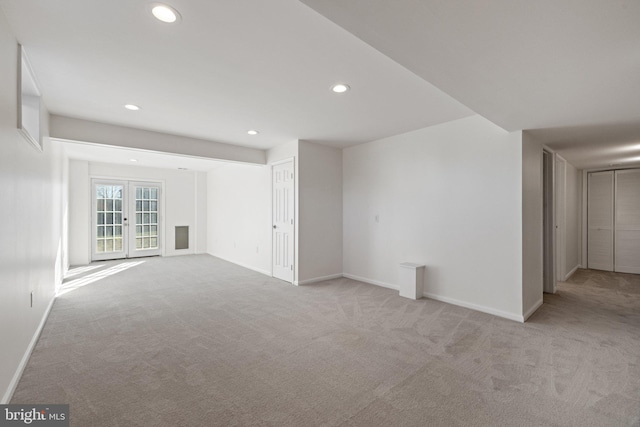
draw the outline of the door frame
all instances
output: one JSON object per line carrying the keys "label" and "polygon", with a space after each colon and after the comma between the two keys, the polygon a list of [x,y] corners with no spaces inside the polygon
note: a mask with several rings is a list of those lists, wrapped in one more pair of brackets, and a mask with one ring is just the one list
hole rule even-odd
{"label": "door frame", "polygon": [[288,163],[292,164],[294,173],[293,186],[294,223],[293,226],[293,277],[292,284],[298,286],[298,232],[298,205],[297,190],[298,188],[295,157],[289,157],[269,164],[270,168],[270,220],[271,260],[270,267],[271,277],[274,277],[274,259],[275,257],[273,249],[273,228],[274,219],[273,214],[274,206],[273,202],[274,196],[273,184],[274,174],[274,167],[280,165]]}
{"label": "door frame", "polygon": [[166,256],[166,244],[167,239],[166,232],[166,204],[165,195],[166,181],[162,179],[144,178],[127,176],[119,177],[100,175],[89,175],[89,226],[91,229],[88,235],[89,241],[87,246],[88,252],[88,258],[89,262],[94,262],[93,257],[94,228],[93,220],[94,210],[94,192],[93,187],[94,181],[98,181],[123,182],[127,183],[125,191],[128,191],[128,183],[148,183],[159,184],[161,189],[160,198],[160,216],[158,226],[162,233],[160,256]]}
{"label": "door frame", "polygon": [[[543,252],[543,292],[548,293],[555,293],[557,288],[556,257],[556,191],[556,156],[553,151],[543,146]],[[548,168],[548,173],[550,180],[545,187],[544,182],[545,162]]]}
{"label": "door frame", "polygon": [[[555,257],[555,264],[554,269],[556,273],[556,281],[563,281],[567,279],[566,274],[566,222],[566,179],[567,161],[562,157],[556,153],[554,157],[554,219],[555,233],[554,237]],[[557,166],[562,165],[561,171]],[[556,284],[553,286],[555,291]]]}

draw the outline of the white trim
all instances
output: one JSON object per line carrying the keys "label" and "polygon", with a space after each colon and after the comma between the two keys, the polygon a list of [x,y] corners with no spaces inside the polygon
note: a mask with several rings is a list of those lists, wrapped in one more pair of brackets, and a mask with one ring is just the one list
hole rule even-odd
{"label": "white trim", "polygon": [[[545,262],[545,254],[549,257],[550,263],[547,267],[551,270],[549,274],[552,276],[551,289],[552,293],[556,293],[557,287],[557,246],[557,224],[556,207],[557,203],[556,198],[557,191],[556,184],[556,152],[544,146],[543,151],[542,170],[543,179],[542,183],[543,195],[543,201],[550,201],[548,209],[550,209],[550,241],[547,248],[544,244],[546,230],[543,225],[543,293],[545,289],[546,276],[544,276]],[[551,181],[549,185],[551,194],[547,194],[547,190],[544,186],[544,153],[550,154],[550,174]],[[547,212],[543,210],[543,222]],[[548,254],[545,252],[551,252]]]}
{"label": "white trim", "polygon": [[[554,198],[553,202],[554,216],[554,226],[555,264],[555,271],[554,294],[557,289],[556,282],[564,280],[563,275],[566,270],[567,226],[567,166],[568,162],[563,157],[556,153],[554,164]],[[563,164],[562,176],[558,177],[558,161]],[[560,199],[560,192],[564,198]]]}
{"label": "white trim", "polygon": [[[295,162],[295,156],[294,156],[287,158],[269,163],[268,165],[272,167],[275,166],[282,164],[284,164],[290,162]],[[295,166],[295,163],[294,164]]]}
{"label": "white trim", "polygon": [[[448,297],[442,296],[427,292],[424,292],[422,296],[435,300],[489,314],[515,321],[522,323],[526,320],[524,316],[514,314],[491,308],[462,301]],[[399,290],[398,286],[383,282],[358,276],[350,274],[343,273],[343,277],[391,289],[395,290]],[[543,304],[541,300],[539,304]]]}
{"label": "white trim", "polygon": [[622,273],[639,274],[640,274],[640,268],[636,267],[616,266],[614,264],[614,272]]}
{"label": "white trim", "polygon": [[344,273],[341,275],[346,278],[371,284],[395,290],[399,290],[399,286],[380,281],[375,280],[355,275]]}
{"label": "white trim", "polygon": [[525,321],[524,316],[511,313],[496,309],[459,300],[452,298],[431,293],[427,292],[423,292],[423,296],[431,299],[466,308],[504,318],[522,323]]}
{"label": "white trim", "polygon": [[220,259],[237,265],[244,268],[263,274],[267,276],[272,277],[271,273],[269,271],[260,269],[246,264],[240,263],[219,255],[210,252],[206,252],[207,254]]}
{"label": "white trim", "polygon": [[300,281],[297,282],[297,285],[305,285],[320,282],[335,279],[344,277],[342,273],[338,273],[338,274],[316,277],[315,278],[307,279]]}
{"label": "white trim", "polygon": [[527,322],[525,321],[536,311],[543,305],[543,299],[541,299],[533,305],[523,316],[523,322]]}
{"label": "white trim", "polygon": [[571,271],[567,273],[563,281],[567,281],[577,270],[580,266],[579,264],[575,266]]}
{"label": "white trim", "polygon": [[0,404],[8,404],[10,401],[15,391],[32,353],[36,345],[56,298],[55,295],[51,300],[26,350],[4,395],[0,401]]}

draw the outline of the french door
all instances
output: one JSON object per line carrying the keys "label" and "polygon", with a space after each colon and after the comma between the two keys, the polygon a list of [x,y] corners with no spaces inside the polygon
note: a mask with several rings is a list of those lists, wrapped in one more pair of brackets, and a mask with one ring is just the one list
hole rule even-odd
{"label": "french door", "polygon": [[113,180],[100,180],[94,179],[92,185],[92,260],[116,259],[160,255],[162,251],[162,240],[160,222],[161,184],[154,182],[140,182]]}

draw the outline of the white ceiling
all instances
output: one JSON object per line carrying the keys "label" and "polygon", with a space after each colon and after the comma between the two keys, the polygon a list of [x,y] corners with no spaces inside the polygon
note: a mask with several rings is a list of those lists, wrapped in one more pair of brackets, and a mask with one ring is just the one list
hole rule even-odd
{"label": "white ceiling", "polygon": [[[421,0],[171,0],[170,4],[179,10],[183,19],[176,25],[161,24],[149,15],[149,0],[63,0],[0,0],[0,8],[30,58],[48,109],[55,114],[264,149],[299,138],[344,147],[464,117],[475,111],[507,130],[528,130],[580,169],[627,163],[640,153],[640,0],[485,0],[481,2]],[[353,89],[340,96],[328,90],[335,82],[347,82]],[[125,103],[139,104],[143,109],[135,113],[122,108]],[[251,137],[245,132],[257,128],[261,134]]]}
{"label": "white ceiling", "polygon": [[[28,54],[48,108],[54,114],[264,149],[297,139],[321,142],[337,146],[348,146],[472,115],[468,108],[298,1],[294,0],[171,0],[170,4],[180,12],[182,19],[178,24],[163,24],[150,16],[149,0],[64,0],[0,0],[0,5],[14,33]],[[341,96],[331,92],[329,87],[338,82],[348,83],[352,89]],[[141,110],[133,113],[122,107],[129,103],[140,105]],[[248,129],[260,130],[259,136],[247,136]]]}
{"label": "white ceiling", "polygon": [[608,144],[614,139],[629,146],[640,143],[640,0],[490,0],[476,1],[394,0],[301,0],[372,46],[506,130],[546,129],[538,134],[545,143],[570,143],[574,149],[562,152],[568,159],[580,151],[576,163],[592,165],[598,163],[599,152],[591,148]]}
{"label": "white ceiling", "polygon": [[614,166],[625,167],[633,165],[640,165],[640,124],[632,123],[600,125],[543,129],[528,131],[539,140],[546,141],[548,146],[562,156],[579,169],[590,169]]}

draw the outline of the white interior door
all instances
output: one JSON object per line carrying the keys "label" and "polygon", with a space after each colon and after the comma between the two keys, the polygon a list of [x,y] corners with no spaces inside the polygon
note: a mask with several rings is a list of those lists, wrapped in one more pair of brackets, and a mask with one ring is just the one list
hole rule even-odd
{"label": "white interior door", "polygon": [[640,169],[616,171],[615,178],[615,271],[629,273],[640,273]]}
{"label": "white interior door", "polygon": [[295,216],[294,191],[294,165],[292,160],[288,162],[274,165],[272,171],[272,193],[273,199],[272,203],[273,231],[273,235],[272,268],[274,277],[293,283],[294,277],[294,237],[295,227],[294,220]]}
{"label": "white interior door", "polygon": [[613,171],[589,173],[588,178],[588,205],[587,209],[588,239],[588,268],[609,271],[613,271],[614,265],[614,174]]}
{"label": "white interior door", "polygon": [[92,180],[92,187],[92,261],[160,255],[162,250],[160,219],[161,183],[139,182],[133,182],[117,180]]}

